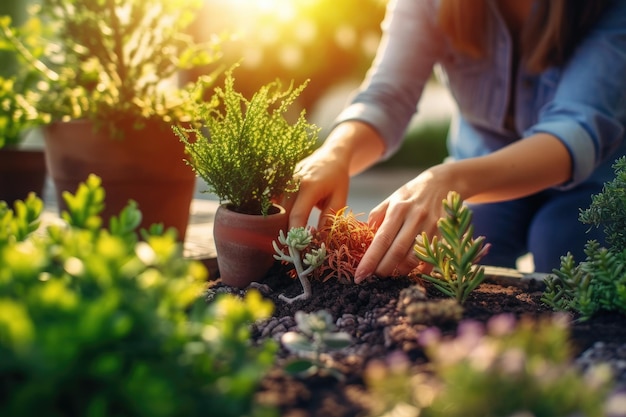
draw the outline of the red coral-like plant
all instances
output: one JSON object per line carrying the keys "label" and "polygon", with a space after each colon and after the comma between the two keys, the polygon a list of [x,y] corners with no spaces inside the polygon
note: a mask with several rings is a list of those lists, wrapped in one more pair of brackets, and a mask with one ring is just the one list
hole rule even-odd
{"label": "red coral-like plant", "polygon": [[367,222],[360,221],[353,212],[345,207],[328,215],[323,225],[314,235],[314,243],[318,246],[324,243],[327,253],[324,263],[314,271],[314,277],[325,281],[333,277],[344,283],[353,283],[355,270],[373,239],[375,231]]}
{"label": "red coral-like plant", "polygon": [[[320,229],[313,232],[311,243],[302,253],[304,255],[324,245],[326,252],[326,256],[322,264],[312,272],[312,278],[320,280],[324,282],[332,278],[338,279],[341,284],[354,284],[354,277],[357,267],[373,240],[376,230],[366,222],[362,221],[357,218],[360,214],[355,214],[348,206],[327,215],[323,224]],[[288,274],[293,278],[297,278],[297,274],[294,268]],[[395,270],[391,277],[395,277],[399,275]],[[416,278],[418,275],[410,274],[408,275]]]}

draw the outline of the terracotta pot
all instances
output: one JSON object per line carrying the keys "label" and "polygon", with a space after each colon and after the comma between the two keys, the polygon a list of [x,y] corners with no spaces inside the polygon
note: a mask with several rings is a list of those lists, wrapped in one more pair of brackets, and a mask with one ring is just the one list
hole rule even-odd
{"label": "terracotta pot", "polygon": [[15,200],[24,200],[31,191],[36,193],[42,199],[45,182],[46,172],[45,154],[43,149],[25,149],[10,147],[0,149],[0,200],[6,201],[9,206],[13,207]]}
{"label": "terracotta pot", "polygon": [[66,190],[73,193],[81,182],[92,172],[100,177],[106,193],[105,206],[102,216],[106,223],[111,216],[119,214],[120,210],[127,205],[129,199],[136,200],[143,215],[141,227],[146,228],[155,223],[163,223],[166,228],[173,227],[177,229],[180,240],[184,240],[189,218],[189,210],[195,187],[195,174],[185,162],[184,146],[167,126],[150,125],[138,131],[129,126],[122,139],[113,139],[100,131],[95,132],[92,123],[85,119],[67,122],[56,122],[45,127],[44,132],[46,159],[49,173],[54,183],[60,212],[66,208],[61,194]]}
{"label": "terracotta pot", "polygon": [[288,216],[284,208],[275,204],[275,213],[267,216],[243,214],[229,209],[227,204],[222,204],[217,209],[214,220],[214,238],[217,254],[217,261],[220,278],[225,285],[241,288],[245,288],[252,282],[262,280],[274,263],[272,241],[278,238],[280,230],[287,230],[288,224]]}

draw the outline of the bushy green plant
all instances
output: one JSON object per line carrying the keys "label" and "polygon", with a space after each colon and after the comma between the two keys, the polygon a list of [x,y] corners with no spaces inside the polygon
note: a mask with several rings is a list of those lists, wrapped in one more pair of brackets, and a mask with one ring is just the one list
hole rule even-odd
{"label": "bushy green plant", "polygon": [[[528,415],[535,417],[569,417],[575,415],[594,417],[604,416],[612,382],[608,366],[600,365],[583,374],[572,363],[568,321],[562,316],[540,319],[523,319],[516,321],[511,315],[499,315],[491,319],[485,326],[477,322],[467,321],[461,323],[456,338],[446,338],[435,328],[423,333],[421,338],[432,366],[433,374],[412,373],[407,363],[396,360],[395,366],[387,367],[379,363],[368,370],[366,379],[376,398],[387,399],[384,410],[401,408],[411,416],[472,417]],[[393,387],[397,392],[387,392]]]}
{"label": "bushy green plant", "polygon": [[287,332],[281,337],[281,341],[286,348],[299,356],[285,365],[286,372],[298,375],[310,376],[317,373],[322,374],[329,374],[339,379],[343,379],[344,375],[325,360],[322,355],[331,351],[343,349],[352,343],[349,333],[337,331],[331,315],[326,309],[311,313],[300,311],[296,312],[295,319],[298,327],[298,331]]}
{"label": "bushy green plant", "polygon": [[267,215],[273,201],[282,195],[296,190],[298,185],[293,179],[297,163],[311,152],[317,140],[318,128],[308,123],[303,109],[294,123],[289,122],[287,113],[307,83],[295,88],[291,85],[284,91],[279,80],[264,85],[249,100],[235,90],[234,67],[227,71],[224,88],[218,87],[209,103],[199,106],[194,118],[203,125],[200,129],[175,126],[174,130],[184,144],[190,156],[188,162],[196,173],[205,181],[222,202],[228,202],[237,212]]}
{"label": "bushy green plant", "polygon": [[[36,85],[38,78],[35,72],[24,65],[22,61],[16,60],[15,64],[10,67],[13,71],[5,76],[0,76],[0,149],[4,146],[13,146],[21,143],[24,133],[29,129],[41,124],[43,121],[31,102],[32,96],[36,90]],[[0,51],[10,52],[12,49],[11,45],[5,43],[0,35]],[[0,16],[0,28],[10,25],[11,20],[10,16]]]}
{"label": "bushy green plant", "polygon": [[626,248],[626,156],[622,156],[615,161],[613,165],[615,176],[613,180],[604,184],[602,192],[592,196],[592,201],[590,207],[580,212],[579,219],[582,223],[589,224],[593,227],[603,227],[608,246],[618,251]]}
{"label": "bushy green plant", "polygon": [[4,78],[0,76],[0,147],[17,145],[22,142],[23,136],[27,130],[40,124],[41,122],[37,113],[27,101],[26,96],[29,93],[27,85],[29,80],[16,77],[8,78]]}
{"label": "bushy green plant", "polygon": [[159,231],[158,227],[140,234],[137,230],[142,215],[132,202],[104,229],[99,214],[106,199],[98,177],[90,176],[74,194],[64,194],[68,209],[63,216],[66,222],[53,222],[41,228],[39,221],[44,203],[33,194],[10,209],[4,202],[0,203],[0,415],[28,417],[41,415],[67,417],[140,416],[144,417],[201,416],[211,413],[222,416],[271,415],[270,410],[261,408],[254,402],[254,394],[261,378],[274,362],[277,345],[272,340],[251,347],[249,325],[255,320],[269,316],[273,306],[253,290],[243,300],[225,294],[209,305],[201,298],[206,286],[206,268],[199,262],[186,259],[173,231]]}
{"label": "bushy green plant", "polygon": [[580,212],[579,220],[594,227],[603,227],[606,236],[608,247],[603,247],[595,240],[589,241],[585,246],[586,259],[577,263],[570,252],[562,257],[560,268],[555,270],[546,278],[546,289],[542,297],[542,301],[557,311],[576,311],[582,320],[587,320],[600,310],[621,312],[626,315],[626,157],[621,157],[614,162],[615,177],[612,181],[605,183],[601,193],[592,197],[592,202],[589,208]]}
{"label": "bushy green plant", "polygon": [[441,240],[434,236],[430,241],[426,233],[422,233],[414,248],[415,253],[419,259],[432,265],[433,269],[430,273],[421,275],[445,295],[455,298],[459,303],[463,304],[469,295],[484,279],[484,269],[476,264],[488,250],[490,245],[485,243],[485,238],[481,236],[477,238],[473,238],[472,211],[464,205],[458,193],[451,191],[443,202],[443,207],[446,215],[437,222],[438,229],[441,234]]}
{"label": "bushy green plant", "polygon": [[[96,1],[68,0],[43,0],[31,9],[31,17],[24,27],[14,28],[7,19],[0,20],[0,35],[41,78],[40,93],[32,102],[39,112],[53,120],[88,118],[117,135],[121,135],[121,126],[133,125],[140,127],[152,120],[166,124],[188,120],[192,106],[203,98],[196,88],[177,88],[177,73],[182,70],[208,65],[217,59],[219,42],[196,44],[187,31],[203,1],[198,0],[118,0]],[[210,77],[203,77],[203,82],[210,84]]]}

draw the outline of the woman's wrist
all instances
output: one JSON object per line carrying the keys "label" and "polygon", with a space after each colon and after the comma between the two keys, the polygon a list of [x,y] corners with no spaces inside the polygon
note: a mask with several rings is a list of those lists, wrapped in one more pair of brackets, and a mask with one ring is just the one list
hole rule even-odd
{"label": "woman's wrist", "polygon": [[329,153],[331,157],[348,163],[350,175],[354,175],[366,169],[378,161],[384,153],[385,149],[385,145],[382,139],[376,130],[372,127],[364,122],[354,120],[344,122],[336,126],[329,135],[323,146],[325,152]]}
{"label": "woman's wrist", "polygon": [[542,133],[531,136],[492,153],[488,155],[445,163],[433,168],[443,184],[449,184],[464,200],[474,202],[495,202],[523,197],[550,187],[561,184],[569,179],[571,175],[571,160],[568,150],[559,139],[551,135]]}

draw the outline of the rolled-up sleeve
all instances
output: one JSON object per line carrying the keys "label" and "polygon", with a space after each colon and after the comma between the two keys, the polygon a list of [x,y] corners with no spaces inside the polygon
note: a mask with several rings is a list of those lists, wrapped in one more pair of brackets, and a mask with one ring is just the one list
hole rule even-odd
{"label": "rolled-up sleeve", "polygon": [[568,64],[562,68],[554,95],[539,111],[537,123],[531,126],[523,135],[527,136],[540,132],[552,134],[561,140],[569,151],[572,159],[572,175],[570,180],[559,188],[569,188],[581,183],[591,175],[595,169],[613,155],[623,142],[626,123],[626,2],[618,1],[593,29],[577,49]]}
{"label": "rolled-up sleeve", "polygon": [[384,158],[388,157],[400,147],[406,129],[415,112],[424,87],[431,74],[434,63],[437,59],[439,37],[435,33],[435,0],[391,0],[383,24],[383,36],[375,59],[363,83],[349,105],[337,117],[335,124],[350,120],[358,120],[369,124],[380,134],[386,145]]}

